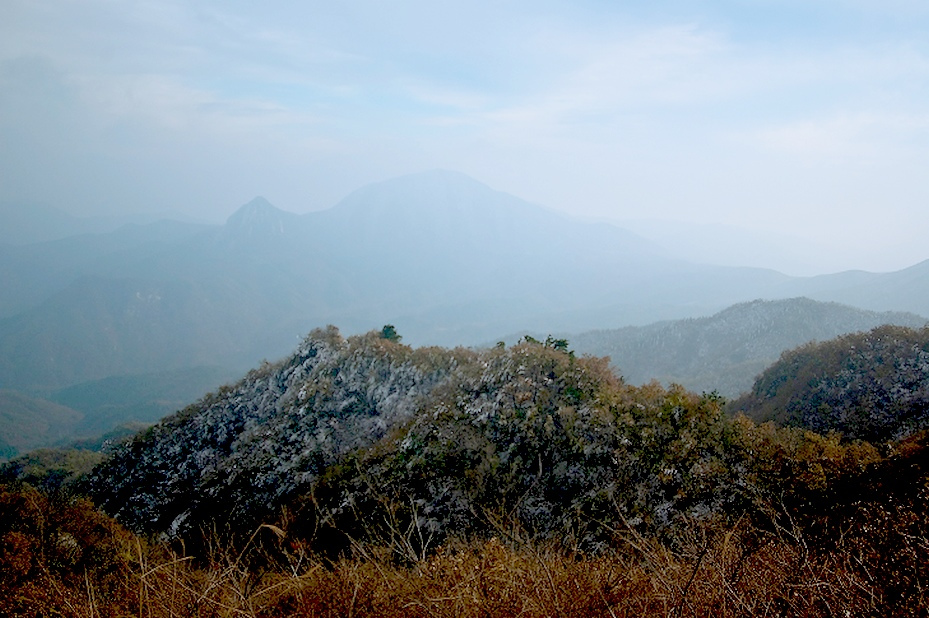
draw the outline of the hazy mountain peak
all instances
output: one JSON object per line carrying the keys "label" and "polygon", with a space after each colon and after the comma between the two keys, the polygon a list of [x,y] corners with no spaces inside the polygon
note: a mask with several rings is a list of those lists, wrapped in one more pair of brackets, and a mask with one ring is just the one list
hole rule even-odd
{"label": "hazy mountain peak", "polygon": [[226,225],[239,225],[244,222],[260,217],[273,216],[286,213],[272,205],[268,200],[261,196],[257,196],[236,210],[227,220]]}
{"label": "hazy mountain peak", "polygon": [[259,196],[241,207],[228,218],[225,226],[226,230],[233,233],[237,236],[258,237],[277,236],[286,234],[290,222],[297,216],[279,209],[274,206],[263,197]]}

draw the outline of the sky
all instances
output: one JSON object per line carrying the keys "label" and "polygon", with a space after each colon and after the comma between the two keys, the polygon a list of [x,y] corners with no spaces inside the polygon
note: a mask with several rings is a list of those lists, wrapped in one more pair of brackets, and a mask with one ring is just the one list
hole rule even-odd
{"label": "sky", "polygon": [[45,202],[76,214],[170,211],[219,222],[257,194],[293,213],[324,209],[364,184],[435,168],[458,170],[498,189],[542,205],[589,218],[639,223],[641,229],[694,230],[690,250],[699,253],[702,240],[717,254],[733,233],[731,257],[763,266],[761,234],[811,255],[808,270],[895,270],[929,258],[929,6],[924,0],[535,1],[244,1],[4,0],[0,13],[0,201]]}

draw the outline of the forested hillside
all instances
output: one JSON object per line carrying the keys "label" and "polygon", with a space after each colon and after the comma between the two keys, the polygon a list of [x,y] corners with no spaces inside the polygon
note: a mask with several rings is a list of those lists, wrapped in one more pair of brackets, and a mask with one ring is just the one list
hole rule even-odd
{"label": "forested hillside", "polygon": [[642,327],[632,326],[620,329],[592,331],[569,336],[576,351],[599,356],[609,356],[615,369],[631,384],[642,384],[655,379],[665,384],[677,383],[697,392],[717,392],[728,398],[735,398],[750,390],[755,378],[784,352],[809,342],[830,340],[840,335],[871,329],[886,324],[914,327],[925,326],[926,318],[909,313],[868,311],[840,304],[820,302],[805,298],[782,300],[759,300],[735,305],[709,317],[660,322]]}
{"label": "forested hillside", "polygon": [[850,334],[827,342],[812,343],[787,352],[760,376],[749,393],[732,403],[731,408],[759,421],[773,421],[779,424],[807,428],[821,433],[836,431],[851,439],[879,441],[906,436],[929,426],[929,330],[884,326],[865,333]]}

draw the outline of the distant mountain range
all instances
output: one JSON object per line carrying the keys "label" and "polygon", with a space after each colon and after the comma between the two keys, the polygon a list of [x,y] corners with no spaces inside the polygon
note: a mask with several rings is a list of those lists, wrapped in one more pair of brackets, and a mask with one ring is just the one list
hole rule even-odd
{"label": "distant mountain range", "polygon": [[143,225],[169,219],[192,221],[189,217],[173,212],[77,217],[53,206],[40,202],[0,201],[0,245],[24,245],[62,239],[81,234],[95,234],[111,232],[128,225]]}
{"label": "distant mountain range", "polygon": [[22,246],[3,246],[0,307],[0,386],[23,389],[52,389],[116,374],[152,372],[198,365],[222,365],[243,369],[263,357],[276,358],[289,351],[302,334],[317,326],[335,322],[351,333],[393,322],[410,343],[472,344],[519,328],[592,328],[709,312],[790,280],[772,271],[702,266],[665,258],[655,245],[617,227],[577,221],[491,189],[461,174],[438,171],[391,180],[361,189],[330,210],[302,215],[283,212],[259,197],[244,206],[221,227],[164,222]]}
{"label": "distant mountain range", "polygon": [[808,342],[829,340],[841,335],[868,330],[886,324],[914,327],[926,326],[927,319],[911,313],[867,311],[835,303],[823,303],[804,298],[773,301],[756,301],[735,305],[709,317],[660,322],[646,326],[588,332],[570,337],[571,346],[578,352],[610,357],[613,365],[625,380],[633,384],[642,384],[654,379],[666,384],[677,383],[697,392],[716,391],[730,399],[750,390],[756,377],[785,352]]}
{"label": "distant mountain range", "polygon": [[538,332],[579,332],[709,315],[741,301],[802,296],[877,311],[905,311],[929,315],[929,261],[888,275],[857,272],[798,279],[771,270],[698,264],[668,257],[659,246],[619,227],[577,220],[494,190],[458,172],[432,171],[373,184],[354,192],[331,209],[300,215],[284,212],[259,197],[243,206],[222,226],[163,220],[102,231],[57,238],[62,230],[20,236],[44,241],[0,244],[0,387],[42,397],[67,387],[116,375],[144,375],[201,366],[222,367],[237,374],[260,360],[284,357],[310,329],[331,323],[352,334],[392,323],[409,344],[474,345],[520,329]]}

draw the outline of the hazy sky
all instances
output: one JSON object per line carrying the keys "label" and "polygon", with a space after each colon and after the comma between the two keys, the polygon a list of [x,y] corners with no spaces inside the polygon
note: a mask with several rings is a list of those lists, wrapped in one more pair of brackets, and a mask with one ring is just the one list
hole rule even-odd
{"label": "hazy sky", "polygon": [[71,0],[4,0],[0,12],[0,200],[39,200],[79,213],[173,210],[218,221],[259,193],[283,209],[299,212],[328,207],[352,190],[369,182],[436,167],[462,171],[496,188],[556,209],[613,219],[667,218],[787,232],[824,242],[851,267],[882,269],[904,267],[929,256],[929,2],[904,0],[560,1],[299,2]]}

